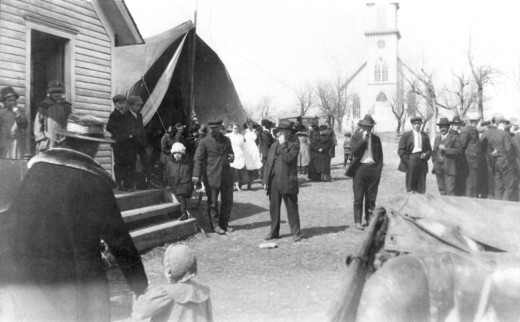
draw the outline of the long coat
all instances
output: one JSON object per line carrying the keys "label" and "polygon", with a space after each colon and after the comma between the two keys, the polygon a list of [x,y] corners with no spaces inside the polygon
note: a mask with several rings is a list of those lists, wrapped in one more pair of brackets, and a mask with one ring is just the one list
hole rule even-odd
{"label": "long coat", "polygon": [[191,198],[193,191],[193,184],[191,180],[191,167],[185,154],[180,161],[175,160],[173,156],[167,157],[166,164],[166,176],[167,176],[171,191],[176,195],[182,195],[187,198]]}
{"label": "long coat", "polygon": [[470,125],[466,125],[461,131],[459,138],[461,143],[462,148],[464,152],[466,163],[468,168],[477,169],[479,168],[479,161],[481,150],[481,146],[477,130]]}
{"label": "long coat", "polygon": [[502,171],[506,171],[513,168],[513,159],[514,161],[512,143],[510,134],[504,130],[498,129],[490,134],[488,138],[487,145],[489,156],[495,149],[497,153],[495,157],[491,156],[491,160],[494,170]]}
{"label": "long coat", "polygon": [[[434,148],[432,158],[433,166],[433,170],[440,173],[442,172],[451,175],[457,175],[458,165],[459,159],[462,153],[462,149],[459,138],[458,134],[450,130],[443,142],[441,141],[442,139],[441,135],[438,135],[435,139],[434,144]],[[441,143],[445,145],[445,150],[443,154],[439,148]]]}
{"label": "long coat", "polygon": [[273,143],[275,140],[272,135],[269,131],[265,130],[261,132],[260,137],[259,151],[262,159],[264,160],[266,159],[269,152],[270,147]]}
{"label": "long coat", "polygon": [[[297,139],[293,138],[280,145],[278,141],[276,141],[271,145],[265,166],[263,181],[263,183],[267,185],[267,195],[270,191],[271,179],[276,181],[280,194],[299,194],[298,179],[297,164],[300,147]],[[271,178],[271,174],[274,170],[275,176]]]}
{"label": "long coat", "polygon": [[230,168],[230,163],[228,159],[229,155],[233,153],[231,142],[229,138],[223,135],[219,135],[217,139],[213,135],[209,135],[200,141],[197,148],[194,159],[194,164],[193,177],[201,178],[205,176],[211,189],[220,189],[221,185],[223,168]]}
{"label": "long coat", "polygon": [[106,171],[93,159],[81,153],[66,149],[51,149],[45,153],[33,158],[16,197],[8,211],[0,217],[0,283],[2,292],[7,292],[9,301],[0,303],[0,320],[49,321],[110,321],[108,286],[100,252],[100,239],[104,240],[117,260],[131,290],[141,295],[147,287],[147,278],[139,255],[121,217],[112,189],[114,183]]}
{"label": "long coat", "polygon": [[[401,160],[399,164],[398,169],[400,171],[406,172],[408,165],[409,157],[413,150],[414,146],[414,139],[413,130],[403,133],[399,142],[398,149],[398,154]],[[421,169],[420,170],[422,174],[428,173],[428,164],[427,162],[431,156],[432,152],[431,146],[429,138],[427,134],[421,131],[421,137],[422,145],[421,152],[425,154],[425,158],[420,165]]]}
{"label": "long coat", "polygon": [[331,132],[322,134],[316,139],[312,141],[309,147],[313,154],[313,160],[316,173],[330,174],[330,163],[331,161],[330,150],[333,146],[333,140]]}
{"label": "long coat", "polygon": [[18,107],[16,112],[9,108],[0,108],[0,158],[17,159],[22,159],[25,144],[24,140],[25,136],[25,130],[28,126],[28,122],[26,118],[24,109]]}

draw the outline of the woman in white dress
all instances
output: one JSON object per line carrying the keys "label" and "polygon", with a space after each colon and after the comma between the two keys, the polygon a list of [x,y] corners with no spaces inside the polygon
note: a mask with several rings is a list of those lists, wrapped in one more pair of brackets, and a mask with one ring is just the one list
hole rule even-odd
{"label": "woman in white dress", "polygon": [[249,121],[243,126],[247,127],[244,132],[245,145],[244,146],[244,153],[245,165],[247,172],[247,189],[250,190],[252,182],[258,174],[258,169],[262,168],[262,164],[258,147],[256,142],[257,136],[256,131],[251,120],[247,120]]}
{"label": "woman in white dress", "polygon": [[235,191],[241,191],[242,181],[242,171],[245,167],[244,152],[244,147],[245,143],[244,136],[239,132],[240,130],[239,126],[233,122],[232,127],[232,132],[225,135],[230,138],[232,146],[234,155],[234,161],[229,165],[233,168],[235,187]]}

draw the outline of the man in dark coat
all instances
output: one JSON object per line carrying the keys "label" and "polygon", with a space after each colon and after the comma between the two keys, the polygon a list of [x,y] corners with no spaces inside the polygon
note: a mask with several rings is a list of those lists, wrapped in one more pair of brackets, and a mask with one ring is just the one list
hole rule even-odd
{"label": "man in dark coat", "polygon": [[[458,157],[456,174],[455,179],[455,187],[454,196],[464,196],[466,188],[466,180],[468,173],[464,151],[465,150],[461,149],[461,153]],[[455,115],[450,123],[450,127],[449,132],[453,132],[458,137],[460,142],[460,136],[461,130],[464,124],[461,118],[457,115]]]}
{"label": "man in dark coat", "polygon": [[355,227],[359,230],[364,230],[361,223],[363,208],[363,200],[365,200],[365,208],[364,206],[366,226],[368,225],[370,218],[375,206],[383,165],[383,152],[380,137],[372,133],[373,126],[376,124],[371,115],[367,114],[358,124],[362,130],[356,132],[352,138],[351,144],[353,160],[346,172],[347,176],[353,177],[354,209],[354,217]]}
{"label": "man in dark coat", "polygon": [[467,197],[477,197],[477,190],[478,176],[480,153],[481,153],[479,135],[476,127],[477,127],[479,119],[478,113],[467,113],[468,120],[468,124],[462,129],[459,137],[465,158],[465,164],[463,164],[467,173],[465,195]]}
{"label": "man in dark coat", "polygon": [[497,117],[495,121],[497,125],[497,129],[490,135],[487,141],[487,146],[491,159],[491,165],[494,173],[495,191],[494,198],[497,200],[510,200],[513,192],[514,176],[514,162],[512,142],[510,134],[504,130],[507,120],[503,117]]}
{"label": "man in dark coat", "polygon": [[321,138],[318,123],[318,119],[313,119],[312,121],[310,130],[308,131],[309,143],[309,158],[308,175],[308,179],[314,181],[321,181],[321,174],[317,172],[316,165],[316,152],[311,148],[320,144]]}
{"label": "man in dark coat", "polygon": [[59,149],[51,149],[29,161],[29,169],[13,202],[8,211],[0,216],[0,288],[3,298],[0,304],[0,321],[110,321],[110,302],[107,282],[100,251],[100,240],[104,240],[117,260],[131,290],[137,295],[143,294],[147,286],[147,278],[139,255],[121,217],[112,189],[115,184],[102,166],[93,159],[99,144],[113,142],[104,136],[104,122],[92,116],[73,113],[69,118],[68,129],[58,132],[66,138]]}
{"label": "man in dark coat", "polygon": [[115,107],[114,111],[110,114],[106,128],[106,130],[112,134],[112,139],[116,141],[112,144],[112,148],[114,157],[114,169],[115,179],[119,190],[124,191],[130,186],[129,182],[131,163],[129,163],[130,158],[128,154],[132,149],[132,143],[133,133],[132,126],[128,117],[128,110],[126,106],[126,97],[122,95],[116,95],[112,99]]}
{"label": "man in dark coat", "polygon": [[[137,189],[146,189],[148,178],[149,180],[149,170],[148,157],[145,149],[147,144],[146,135],[144,128],[143,117],[140,111],[142,107],[143,103],[142,99],[138,96],[130,96],[127,101],[129,109],[127,116],[129,119],[129,123],[133,132],[131,143],[131,147],[129,149],[128,154],[130,166],[129,172],[130,172],[129,178],[130,185],[129,190],[133,191]],[[142,176],[138,179],[137,172],[137,157],[138,155],[142,171]]]}
{"label": "man in dark coat", "polygon": [[[192,181],[196,185],[204,176],[207,180],[206,191],[208,202],[208,210],[213,230],[218,234],[223,235],[233,230],[228,226],[233,204],[233,173],[229,163],[235,161],[230,139],[221,133],[222,125],[222,120],[208,122],[211,133],[199,142],[197,149],[195,153],[193,175]],[[218,203],[218,197],[221,193],[221,206],[219,212]]]}
{"label": "man in dark coat", "polygon": [[502,115],[497,114],[492,117],[491,121],[486,121],[481,124],[486,126],[486,128],[482,134],[480,139],[481,141],[481,150],[484,156],[486,167],[483,172],[487,173],[487,182],[488,184],[486,197],[490,199],[494,199],[495,189],[495,181],[493,165],[493,159],[491,155],[491,151],[488,147],[489,143],[489,138],[494,135],[497,130],[496,121],[497,118],[502,117]]}
{"label": "man in dark coat", "polygon": [[261,124],[263,129],[259,137],[260,141],[259,146],[259,150],[261,161],[263,166],[261,170],[261,177],[263,177],[265,166],[265,162],[266,162],[270,147],[275,140],[271,132],[272,126],[273,128],[273,124],[270,120],[264,119],[261,122]]}
{"label": "man in dark coat", "polygon": [[422,120],[420,116],[415,116],[410,119],[413,129],[403,134],[400,140],[398,148],[398,154],[401,160],[399,165],[398,170],[406,173],[406,186],[407,192],[413,191],[419,193],[425,193],[426,189],[426,176],[428,172],[428,161],[431,156],[432,152],[430,141],[428,135],[420,130],[422,124]]}
{"label": "man in dark coat", "polygon": [[435,138],[434,144],[434,148],[432,156],[433,168],[433,172],[436,176],[439,191],[441,195],[455,196],[455,192],[459,158],[462,153],[462,150],[459,138],[459,134],[455,131],[450,131],[450,124],[449,119],[442,117],[437,124],[441,133]]}
{"label": "man in dark coat", "polygon": [[272,144],[269,151],[265,167],[263,182],[266,187],[269,198],[270,204],[271,230],[265,239],[270,240],[275,238],[279,238],[280,222],[280,211],[282,199],[285,204],[289,223],[294,242],[298,242],[301,240],[300,223],[298,204],[298,194],[299,190],[298,185],[297,160],[299,151],[299,141],[294,135],[294,129],[291,121],[282,120],[278,125],[277,141]]}
{"label": "man in dark coat", "polygon": [[331,172],[331,160],[330,149],[333,148],[333,144],[334,144],[332,135],[326,125],[322,125],[318,128],[319,132],[319,137],[313,140],[309,146],[310,151],[313,155],[314,170],[316,174],[320,181],[332,181],[330,174]]}

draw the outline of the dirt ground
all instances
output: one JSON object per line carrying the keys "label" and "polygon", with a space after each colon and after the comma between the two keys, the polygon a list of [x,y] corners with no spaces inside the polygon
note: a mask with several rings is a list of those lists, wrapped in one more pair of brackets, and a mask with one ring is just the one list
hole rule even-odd
{"label": "dirt ground", "polygon": [[[213,233],[197,235],[184,242],[196,251],[198,260],[198,281],[210,286],[215,321],[325,321],[330,306],[346,269],[345,258],[356,251],[365,233],[353,228],[352,189],[352,180],[344,176],[343,161],[342,137],[338,135],[338,144],[332,170],[333,182],[309,182],[305,176],[300,176],[299,206],[302,232],[306,237],[299,243],[293,243],[283,205],[282,210],[281,239],[275,240],[279,248],[263,249],[258,247],[269,230],[268,199],[257,180],[250,191],[235,192],[233,209],[230,224],[236,231],[223,237]],[[377,205],[384,205],[386,200],[405,193],[404,174],[398,171],[397,142],[393,135],[383,139],[384,167],[377,201]],[[127,322],[131,305],[131,297],[121,282],[121,276],[112,270],[109,275],[112,286],[111,296],[114,320]],[[165,283],[161,261],[165,247],[157,247],[142,256],[151,286]],[[437,193],[435,180],[429,173],[426,192]],[[198,209],[202,213],[206,209]]]}

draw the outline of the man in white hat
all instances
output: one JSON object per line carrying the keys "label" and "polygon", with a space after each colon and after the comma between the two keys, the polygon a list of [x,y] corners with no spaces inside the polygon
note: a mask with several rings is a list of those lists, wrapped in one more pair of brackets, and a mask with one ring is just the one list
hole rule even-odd
{"label": "man in white hat", "polygon": [[29,169],[9,210],[0,217],[0,283],[4,297],[0,314],[0,321],[110,321],[110,302],[107,282],[100,251],[100,241],[104,240],[117,260],[131,290],[138,296],[144,292],[148,283],[141,259],[125,226],[112,190],[115,183],[105,169],[93,159],[100,143],[113,143],[105,134],[103,121],[93,116],[73,113],[69,118],[67,128],[58,132],[65,138],[59,148],[51,149],[31,159]]}
{"label": "man in white hat", "polygon": [[481,150],[479,136],[477,126],[480,118],[478,113],[474,112],[466,114],[468,122],[462,129],[459,137],[465,158],[464,166],[467,174],[465,181],[465,197],[477,197],[477,187],[479,164]]}

